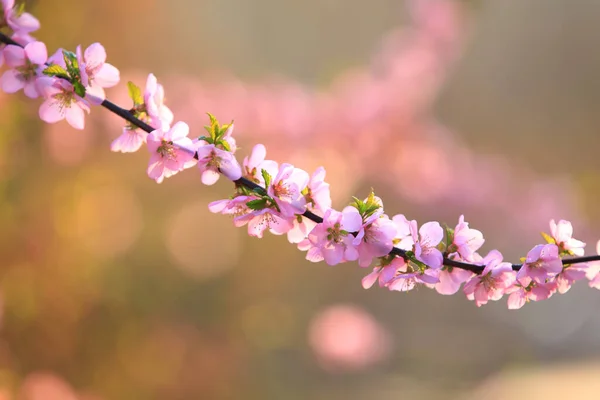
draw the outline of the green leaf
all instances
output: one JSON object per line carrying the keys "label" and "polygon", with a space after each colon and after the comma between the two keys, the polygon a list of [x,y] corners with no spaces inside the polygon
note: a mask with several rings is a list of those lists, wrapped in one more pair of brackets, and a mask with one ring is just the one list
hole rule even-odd
{"label": "green leaf", "polygon": [[210,113],[207,113],[208,116],[210,120],[211,126],[218,125],[218,121],[215,116]]}
{"label": "green leaf", "polygon": [[270,186],[272,179],[271,175],[264,169],[262,169],[261,172],[262,176],[265,181],[265,185],[266,187]]}
{"label": "green leaf", "polygon": [[18,4],[13,8],[17,17],[20,17],[25,11],[25,2],[22,2]]}
{"label": "green leaf", "polygon": [[81,97],[84,97],[86,93],[85,87],[79,82],[74,82],[73,84],[75,93]]}
{"label": "green leaf", "polygon": [[549,235],[544,232],[541,232],[541,234],[544,239],[549,244],[556,244],[555,239]]}
{"label": "green leaf", "polygon": [[127,84],[129,95],[132,100],[136,106],[139,105],[144,104],[144,100],[140,88],[132,82],[128,80]]}
{"label": "green leaf", "polygon": [[261,198],[263,199],[258,199],[252,200],[246,203],[246,204],[250,209],[255,210],[261,210],[267,207],[267,199]]}
{"label": "green leaf", "polygon": [[223,147],[223,149],[229,152],[231,152],[231,147],[230,147],[228,142],[224,140],[222,140],[218,143]]}
{"label": "green leaf", "polygon": [[259,196],[267,196],[267,192],[264,188],[260,187],[256,187],[251,190],[252,194],[255,194]]}
{"label": "green leaf", "polygon": [[44,74],[51,77],[56,77],[65,79],[69,79],[69,77],[67,71],[59,65],[55,64],[52,64],[43,70],[43,74]]}
{"label": "green leaf", "polygon": [[76,55],[74,53],[64,50],[63,51],[63,58],[65,62],[67,71],[72,81],[80,81],[80,72]]}

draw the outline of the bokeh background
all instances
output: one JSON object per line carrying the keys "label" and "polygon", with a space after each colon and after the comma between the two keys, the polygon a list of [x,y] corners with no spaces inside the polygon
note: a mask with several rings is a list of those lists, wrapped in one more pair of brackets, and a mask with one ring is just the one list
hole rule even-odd
{"label": "bokeh background", "polygon": [[[230,195],[230,184],[202,187],[195,169],[156,184],[144,175],[148,156],[144,150],[132,155],[110,153],[108,144],[119,134],[121,122],[101,109],[94,109],[82,133],[65,124],[46,125],[37,119],[37,104],[20,95],[0,95],[0,399],[52,400],[149,399],[429,399],[596,398],[600,385],[600,293],[581,282],[568,293],[509,312],[504,300],[479,309],[460,294],[447,297],[423,288],[407,294],[361,289],[360,280],[368,271],[352,263],[335,267],[309,263],[283,236],[252,240],[225,217],[209,214],[207,203]],[[496,248],[515,261],[537,243],[551,218],[573,220],[577,237],[587,241],[591,254],[600,235],[599,180],[600,76],[600,3],[586,0],[418,0],[408,1],[378,0],[255,0],[89,1],[59,0],[29,2],[43,25],[37,36],[52,50],[100,41],[107,49],[110,62],[122,69],[123,84],[107,93],[114,102],[128,106],[124,82],[131,80],[142,86],[151,71],[166,87],[168,106],[199,135],[209,110],[223,121],[235,119],[241,157],[256,143],[265,143],[272,158],[308,169],[326,166],[335,206],[343,207],[353,195],[364,198],[372,186],[385,201],[388,214],[402,213],[421,222],[436,220],[454,224],[460,214],[486,235],[485,251]]]}

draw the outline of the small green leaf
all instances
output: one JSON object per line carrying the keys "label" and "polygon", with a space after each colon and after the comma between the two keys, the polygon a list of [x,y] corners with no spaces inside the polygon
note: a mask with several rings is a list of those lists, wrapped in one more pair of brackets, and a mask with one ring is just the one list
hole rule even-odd
{"label": "small green leaf", "polygon": [[17,17],[20,17],[25,11],[25,2],[22,2],[18,4],[12,9],[14,10]]}
{"label": "small green leaf", "polygon": [[63,51],[63,58],[65,62],[66,68],[72,82],[75,81],[80,81],[80,72],[76,55],[74,53],[64,50]]}
{"label": "small green leaf", "polygon": [[223,147],[223,149],[229,152],[231,152],[231,147],[230,147],[228,142],[224,140],[222,140],[218,143]]}
{"label": "small green leaf", "polygon": [[267,207],[267,199],[261,198],[263,199],[258,199],[252,200],[246,203],[246,204],[250,209],[255,210],[261,210]]}
{"label": "small green leaf", "polygon": [[261,172],[263,178],[265,182],[265,186],[267,187],[271,185],[272,178],[270,174],[264,169],[262,169]]}
{"label": "small green leaf", "polygon": [[144,100],[141,91],[141,89],[136,85],[132,82],[130,80],[127,84],[129,95],[132,100],[136,106],[144,103]]}
{"label": "small green leaf", "polygon": [[43,70],[43,74],[44,74],[51,77],[56,77],[66,79],[70,78],[69,77],[67,71],[59,65],[55,64],[52,64]]}
{"label": "small green leaf", "polygon": [[210,120],[211,126],[218,125],[218,120],[211,113],[207,113],[208,116]]}
{"label": "small green leaf", "polygon": [[81,97],[84,97],[86,93],[85,87],[79,82],[74,82],[73,84],[75,93]]}
{"label": "small green leaf", "polygon": [[555,239],[549,235],[544,232],[541,232],[541,234],[544,239],[549,244],[556,244]]}

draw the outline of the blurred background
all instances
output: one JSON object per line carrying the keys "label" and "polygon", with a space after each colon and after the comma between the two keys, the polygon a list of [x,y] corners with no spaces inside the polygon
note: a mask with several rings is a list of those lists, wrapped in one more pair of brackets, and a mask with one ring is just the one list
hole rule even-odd
{"label": "blurred background", "polygon": [[[405,294],[378,289],[362,290],[360,279],[369,272],[353,263],[332,267],[311,263],[283,237],[250,238],[225,217],[208,213],[207,203],[231,195],[231,185],[202,186],[196,170],[186,171],[157,185],[145,175],[148,155],[144,149],[130,156],[109,152],[109,142],[120,134],[122,122],[101,109],[93,109],[84,132],[75,131],[65,123],[46,125],[37,119],[38,102],[0,94],[0,399],[54,400],[149,399],[429,399],[596,398],[600,385],[600,294],[582,281],[568,293],[509,312],[505,300],[478,309],[461,294],[445,297],[424,288]],[[199,135],[209,110],[224,122],[234,118],[241,158],[257,143],[265,143],[269,157],[307,169],[326,166],[335,207],[345,206],[352,195],[365,198],[371,187],[385,200],[387,214],[402,213],[419,221],[439,220],[453,226],[461,214],[487,237],[483,252],[496,247],[514,262],[537,243],[551,218],[572,220],[576,237],[588,242],[588,254],[594,254],[599,232],[600,161],[597,156],[600,94],[600,2],[581,0],[371,0],[316,0],[292,1],[258,0],[86,1],[64,0],[29,2],[43,26],[36,36],[52,51],[100,41],[107,49],[108,61],[121,69],[122,85],[107,92],[110,99],[127,107],[126,80],[142,86],[151,71],[166,88],[167,105]]]}

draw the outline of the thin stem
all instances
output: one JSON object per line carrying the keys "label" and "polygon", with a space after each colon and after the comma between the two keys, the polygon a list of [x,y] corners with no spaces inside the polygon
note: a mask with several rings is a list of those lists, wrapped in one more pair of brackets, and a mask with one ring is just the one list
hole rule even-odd
{"label": "thin stem", "polygon": [[[146,132],[150,133],[156,130],[152,126],[137,118],[129,111],[105,99],[101,104],[106,109],[122,118]],[[458,268],[471,271],[475,273],[481,273],[485,266],[462,262],[444,257],[443,265],[454,268]],[[600,255],[595,256],[575,257],[562,260],[563,265],[567,265],[583,263],[595,261],[600,261]],[[234,181],[235,184],[247,187],[252,190],[257,189],[266,190],[263,187],[242,176],[239,180]],[[307,210],[302,215],[306,218],[317,223],[323,223],[323,218]],[[23,46],[1,32],[0,33],[0,42],[21,47]],[[394,247],[389,253],[406,259],[408,258],[405,250]],[[512,269],[518,271],[522,266],[522,264],[512,264]],[[198,159],[197,151],[193,157]]]}

